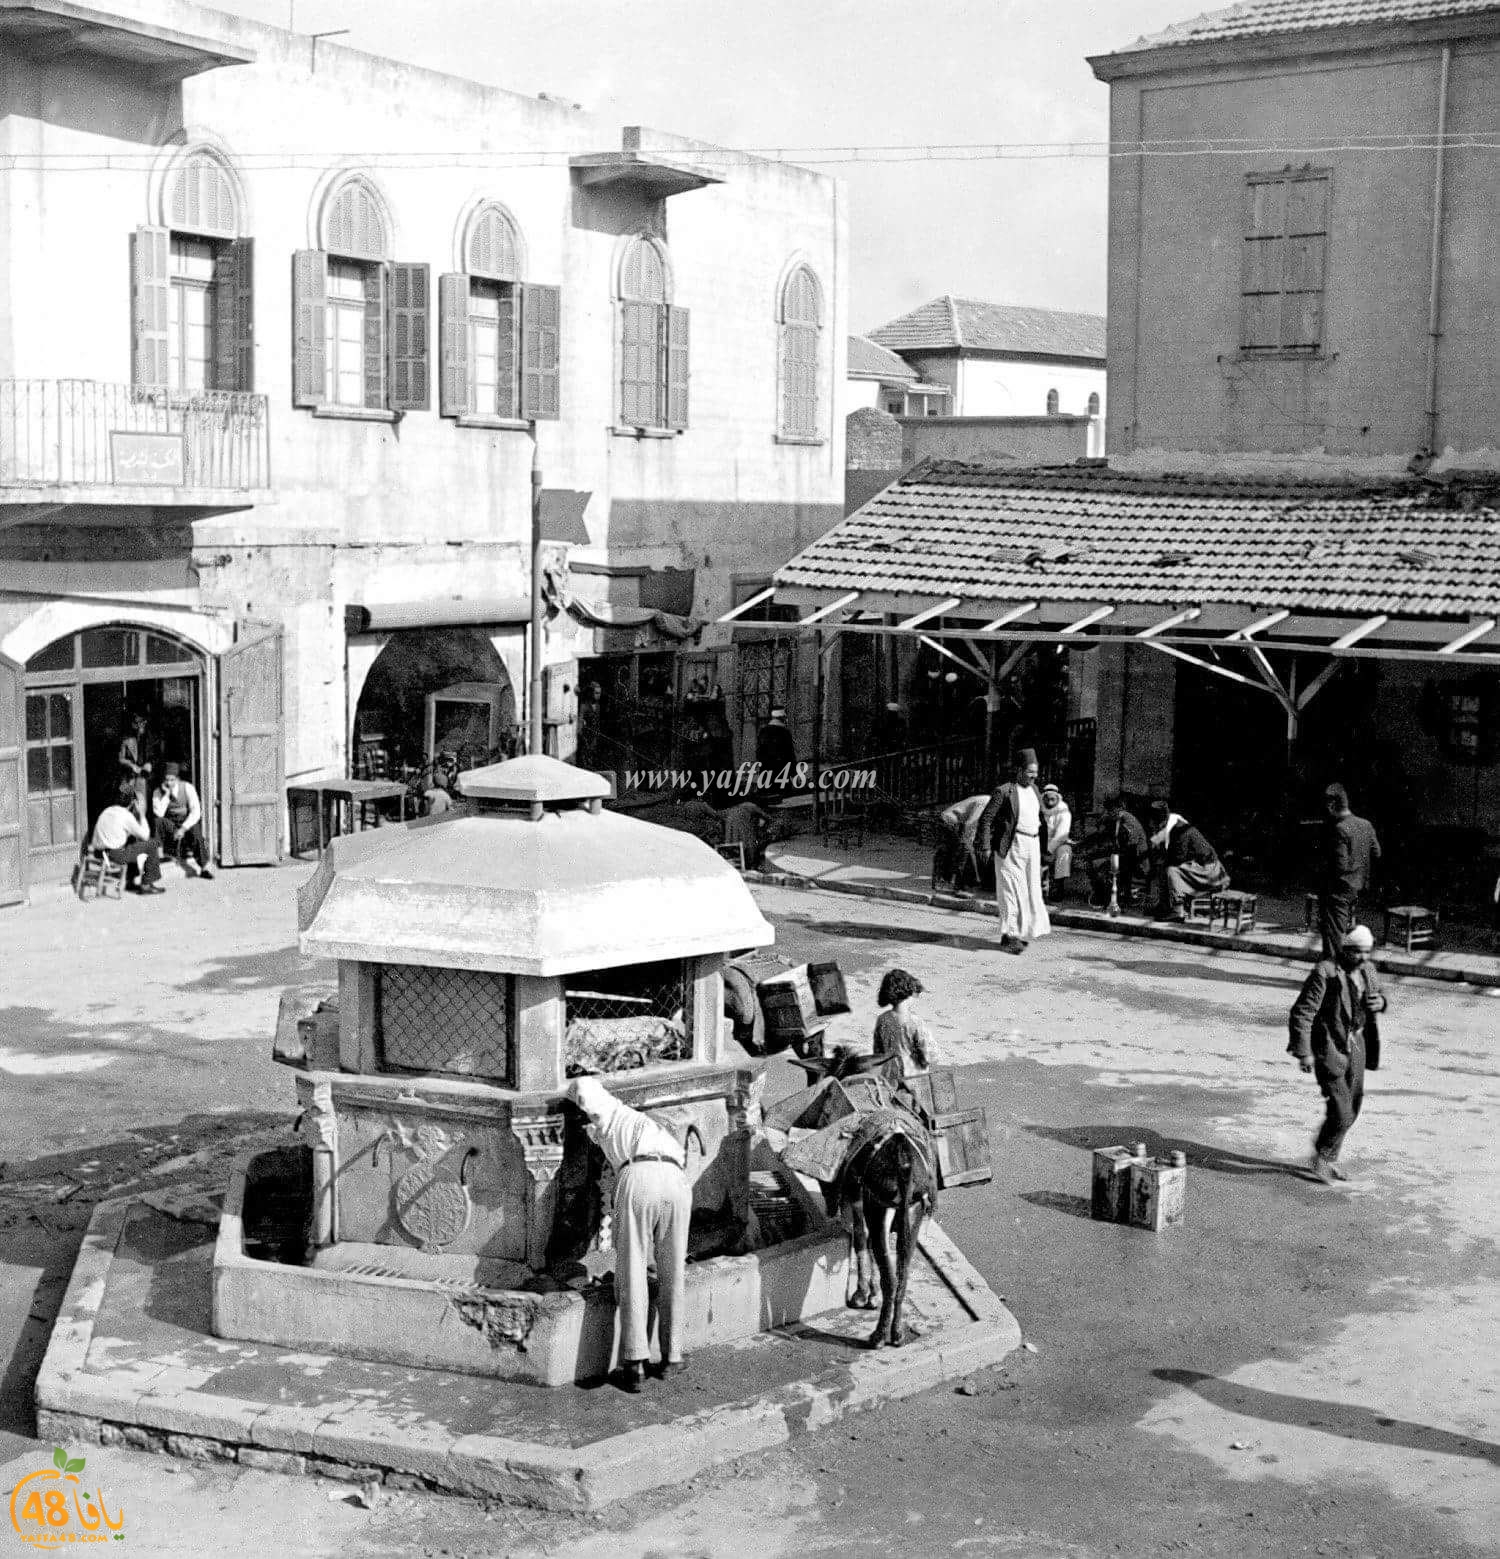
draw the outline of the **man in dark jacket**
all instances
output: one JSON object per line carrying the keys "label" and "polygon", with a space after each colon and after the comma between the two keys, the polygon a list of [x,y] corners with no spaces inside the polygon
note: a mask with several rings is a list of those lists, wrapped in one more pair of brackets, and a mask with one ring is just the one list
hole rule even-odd
{"label": "man in dark jacket", "polygon": [[1171,810],[1167,801],[1159,800],[1152,804],[1151,817],[1153,832],[1150,842],[1163,878],[1160,913],[1180,922],[1188,920],[1187,908],[1192,896],[1224,890],[1229,884],[1228,873],[1204,835],[1183,816]]}
{"label": "man in dark jacket", "polygon": [[1322,958],[1311,971],[1289,1015],[1289,1050],[1305,1072],[1313,1072],[1326,1102],[1326,1117],[1317,1135],[1311,1171],[1320,1182],[1329,1184],[1349,1178],[1336,1166],[1340,1148],[1361,1110],[1366,1062],[1366,1035],[1375,1033],[1375,1015],[1385,1010],[1386,1000],[1367,961],[1373,946],[1373,935],[1365,926],[1356,926],[1345,936],[1337,959]]}
{"label": "man in dark jacket", "polygon": [[1317,889],[1322,955],[1326,960],[1336,958],[1343,940],[1355,922],[1360,895],[1370,887],[1374,863],[1381,858],[1381,847],[1371,822],[1352,813],[1346,789],[1340,784],[1330,784],[1324,794],[1327,813]]}
{"label": "man in dark jacket", "polygon": [[[772,800],[780,800],[793,782],[797,761],[794,739],[787,725],[785,709],[778,706],[771,709],[768,720],[759,730],[756,741],[756,753],[758,793]],[[764,790],[758,787],[764,781]]]}

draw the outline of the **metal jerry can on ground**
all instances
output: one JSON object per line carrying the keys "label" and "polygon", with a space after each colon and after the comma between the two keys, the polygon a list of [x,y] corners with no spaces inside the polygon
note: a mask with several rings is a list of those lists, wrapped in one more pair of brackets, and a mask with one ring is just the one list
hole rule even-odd
{"label": "metal jerry can on ground", "polygon": [[1142,1159],[1131,1164],[1129,1171],[1129,1222],[1134,1226],[1160,1232],[1163,1228],[1183,1223],[1185,1209],[1186,1156],[1182,1151],[1173,1151],[1168,1158]]}
{"label": "metal jerry can on ground", "polygon": [[1095,1220],[1125,1223],[1130,1221],[1130,1170],[1137,1162],[1143,1162],[1146,1156],[1146,1145],[1142,1143],[1130,1148],[1120,1145],[1095,1150],[1092,1161],[1091,1214]]}

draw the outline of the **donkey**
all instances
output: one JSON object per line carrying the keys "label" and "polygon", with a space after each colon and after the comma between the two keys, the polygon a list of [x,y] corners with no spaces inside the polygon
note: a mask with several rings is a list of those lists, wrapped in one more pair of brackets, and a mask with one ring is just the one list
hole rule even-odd
{"label": "donkey", "polygon": [[[930,1135],[917,1113],[901,1101],[899,1058],[879,1058],[879,1065],[840,1046],[822,1069],[837,1079],[877,1071],[897,1095],[897,1107],[864,1112],[846,1157],[827,1195],[831,1210],[848,1228],[855,1287],[846,1302],[850,1308],[875,1309],[875,1282],[871,1257],[880,1280],[880,1314],[867,1345],[900,1347],[907,1339],[902,1317],[911,1263],[923,1219],[936,1211],[937,1177]],[[894,1230],[894,1261],[889,1244]]]}

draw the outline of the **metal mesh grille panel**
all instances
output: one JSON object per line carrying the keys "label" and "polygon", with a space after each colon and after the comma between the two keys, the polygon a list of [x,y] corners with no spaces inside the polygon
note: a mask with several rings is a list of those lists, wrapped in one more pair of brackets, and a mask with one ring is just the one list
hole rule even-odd
{"label": "metal mesh grille panel", "polygon": [[483,972],[394,965],[381,968],[379,1009],[382,1052],[387,1067],[509,1080],[507,977]]}
{"label": "metal mesh grille panel", "polygon": [[691,988],[686,967],[680,960],[570,975],[566,983],[566,1066],[569,1075],[625,1071],[660,1062],[692,1059]]}

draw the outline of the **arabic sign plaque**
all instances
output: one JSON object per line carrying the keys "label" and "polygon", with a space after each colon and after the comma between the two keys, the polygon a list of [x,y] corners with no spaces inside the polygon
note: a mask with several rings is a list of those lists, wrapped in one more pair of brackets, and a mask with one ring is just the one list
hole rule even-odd
{"label": "arabic sign plaque", "polygon": [[116,485],[185,486],[185,437],[181,434],[146,432],[110,431],[110,442],[113,480]]}

